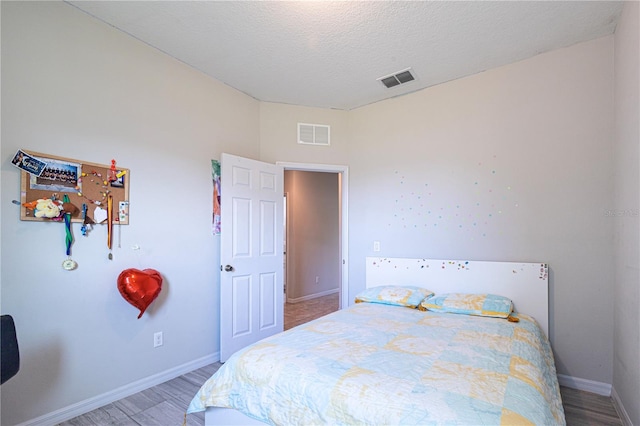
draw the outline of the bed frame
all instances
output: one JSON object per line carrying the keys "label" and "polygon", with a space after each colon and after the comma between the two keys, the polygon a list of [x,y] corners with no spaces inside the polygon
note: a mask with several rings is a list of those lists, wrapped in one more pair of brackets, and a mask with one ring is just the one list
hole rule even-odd
{"label": "bed frame", "polygon": [[[436,293],[464,292],[469,293],[492,293],[508,297],[512,300],[517,311],[533,316],[548,337],[548,265],[543,263],[492,262],[482,261],[437,260],[417,258],[394,258],[366,257],[366,288],[384,285],[412,285],[426,288]],[[251,418],[236,410],[218,407],[209,407],[205,412],[205,426],[222,425],[263,425],[263,423]]]}

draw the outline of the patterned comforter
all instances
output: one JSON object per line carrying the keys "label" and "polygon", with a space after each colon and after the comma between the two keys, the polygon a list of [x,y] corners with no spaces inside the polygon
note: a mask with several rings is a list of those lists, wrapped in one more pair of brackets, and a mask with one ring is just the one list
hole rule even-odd
{"label": "patterned comforter", "polygon": [[547,338],[532,318],[521,314],[518,324],[501,319],[446,313],[425,312],[410,308],[369,303],[360,303],[256,343],[237,352],[203,385],[190,404],[188,412],[202,411],[211,406],[232,408],[263,422],[280,425],[346,424],[495,425],[531,424],[540,425],[564,425],[565,421],[551,348]]}

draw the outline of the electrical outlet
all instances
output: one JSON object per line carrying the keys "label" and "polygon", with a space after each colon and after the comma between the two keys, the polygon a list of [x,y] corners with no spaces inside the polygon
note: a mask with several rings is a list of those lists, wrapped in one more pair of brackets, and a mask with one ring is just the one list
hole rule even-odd
{"label": "electrical outlet", "polygon": [[316,276],[315,281],[317,285],[319,282],[319,276]]}
{"label": "electrical outlet", "polygon": [[157,332],[155,333],[154,334],[154,348],[157,347],[162,346],[163,344],[163,332]]}
{"label": "electrical outlet", "polygon": [[373,244],[373,251],[375,252],[379,252],[380,250],[380,242],[378,241],[374,241]]}

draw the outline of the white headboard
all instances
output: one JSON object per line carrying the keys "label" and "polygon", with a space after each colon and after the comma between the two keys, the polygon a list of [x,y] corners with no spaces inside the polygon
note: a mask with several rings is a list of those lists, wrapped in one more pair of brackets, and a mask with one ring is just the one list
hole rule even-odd
{"label": "white headboard", "polygon": [[531,263],[443,260],[423,259],[366,257],[366,288],[384,285],[412,285],[426,288],[437,294],[454,292],[475,293],[490,293],[509,297],[513,302],[516,311],[533,316],[548,337],[548,266],[544,263]]}

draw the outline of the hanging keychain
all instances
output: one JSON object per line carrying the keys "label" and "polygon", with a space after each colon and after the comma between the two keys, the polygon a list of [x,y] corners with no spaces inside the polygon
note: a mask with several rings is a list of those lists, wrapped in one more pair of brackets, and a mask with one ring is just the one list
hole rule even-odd
{"label": "hanging keychain", "polygon": [[[76,269],[78,265],[70,256],[71,252],[71,246],[73,242],[73,237],[71,233],[71,218],[72,214],[69,210],[68,212],[64,212],[63,217],[65,224],[65,229],[66,235],[65,239],[67,259],[63,261],[62,265],[63,269],[70,271]],[[63,198],[63,203],[69,203],[69,197],[65,194]]]}
{"label": "hanging keychain", "polygon": [[87,204],[82,203],[82,209],[83,223],[81,227],[81,232],[83,236],[88,236],[88,233],[92,230],[94,222],[88,215],[88,211]]}

